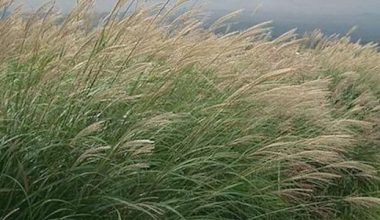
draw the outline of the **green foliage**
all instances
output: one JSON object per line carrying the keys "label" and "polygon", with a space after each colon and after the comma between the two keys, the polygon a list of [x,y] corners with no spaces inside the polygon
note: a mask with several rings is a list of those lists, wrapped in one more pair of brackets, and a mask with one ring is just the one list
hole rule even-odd
{"label": "green foliage", "polygon": [[[193,28],[197,23],[188,18],[190,26],[178,27],[172,34],[163,28],[158,17],[148,17],[152,13],[140,12],[119,20],[111,15],[104,25],[89,31],[83,31],[81,16],[85,16],[83,3],[64,21],[57,24],[51,15],[31,17],[25,25],[24,19],[0,21],[0,32],[10,30],[9,34],[0,34],[6,53],[0,55],[0,174],[0,219],[252,219],[361,219],[377,219],[379,215],[377,136],[380,132],[373,122],[377,120],[376,89],[371,87],[368,97],[365,88],[373,71],[352,80],[344,74],[347,67],[334,66],[331,70],[325,70],[325,54],[331,55],[330,48],[313,41],[313,52],[301,46],[290,32],[271,42],[260,26],[242,34],[219,36]],[[11,23],[19,28],[6,28]],[[305,77],[305,72],[315,75]],[[332,47],[340,48],[341,42]]]}

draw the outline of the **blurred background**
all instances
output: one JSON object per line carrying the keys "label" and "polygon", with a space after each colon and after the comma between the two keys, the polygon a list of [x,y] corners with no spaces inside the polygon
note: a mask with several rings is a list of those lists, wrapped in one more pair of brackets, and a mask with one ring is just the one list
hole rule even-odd
{"label": "blurred background", "polygon": [[[376,42],[380,42],[380,0],[201,0],[190,0],[185,7],[203,7],[206,22],[209,22],[232,11],[240,9],[244,9],[242,15],[233,23],[232,30],[236,30],[243,29],[264,21],[273,20],[273,35],[276,36],[296,27],[300,34],[318,29],[328,35],[339,33],[344,36],[351,28],[356,27],[356,29],[351,35],[353,40],[356,41],[360,39],[364,43],[372,41]],[[110,10],[115,2],[115,0],[96,0],[95,9],[97,13],[104,13]],[[35,10],[45,2],[45,0],[16,0],[16,4],[22,4],[25,10]],[[76,4],[76,0],[56,0],[56,5],[63,13],[69,11]],[[135,8],[138,4],[147,3],[158,3],[163,0],[130,0],[129,2],[135,4]]]}

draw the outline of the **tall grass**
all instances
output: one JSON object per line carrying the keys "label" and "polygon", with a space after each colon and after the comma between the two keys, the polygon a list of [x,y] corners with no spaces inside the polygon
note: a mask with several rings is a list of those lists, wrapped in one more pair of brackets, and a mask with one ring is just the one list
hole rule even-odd
{"label": "tall grass", "polygon": [[[98,27],[92,27],[89,1],[83,1],[63,19],[48,5],[33,14],[25,16],[17,10],[0,21],[0,219],[250,219],[380,219],[378,186],[380,123],[380,56],[374,44],[362,45],[350,43],[349,38],[327,38],[316,32],[299,39],[292,30],[276,39],[269,38],[269,23],[260,24],[245,31],[220,35],[213,34],[215,29],[225,24],[234,14],[221,18],[208,29],[204,29],[192,12],[185,13],[172,20],[180,4],[165,4],[149,9],[139,9],[132,12],[123,11],[130,2],[119,1],[110,14]],[[0,6],[5,7],[8,1],[0,0]]]}

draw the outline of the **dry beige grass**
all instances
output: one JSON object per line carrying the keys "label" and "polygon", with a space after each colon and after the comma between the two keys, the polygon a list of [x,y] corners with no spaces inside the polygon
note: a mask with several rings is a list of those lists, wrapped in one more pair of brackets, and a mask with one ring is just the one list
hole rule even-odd
{"label": "dry beige grass", "polygon": [[[179,217],[186,219],[207,218],[213,219],[250,218],[272,219],[282,217],[286,219],[348,218],[358,211],[376,219],[376,215],[366,210],[379,204],[377,191],[380,102],[380,55],[373,45],[362,45],[350,43],[347,38],[326,40],[319,32],[299,39],[293,30],[275,39],[269,39],[267,32],[270,23],[261,24],[244,31],[217,36],[213,31],[239,13],[235,12],[218,20],[207,30],[201,28],[201,22],[194,17],[192,12],[184,13],[168,24],[168,19],[179,5],[138,10],[122,18],[117,17],[125,1],[120,0],[102,26],[89,28],[88,16],[90,4],[83,0],[61,23],[58,15],[48,6],[27,17],[17,12],[0,21],[0,78],[4,80],[0,87],[4,92],[0,106],[0,134],[5,137],[5,144],[0,143],[0,152],[7,156],[15,147],[23,149],[26,143],[50,143],[35,154],[38,155],[58,145],[60,158],[46,159],[42,166],[51,163],[46,175],[55,175],[55,169],[80,176],[100,172],[110,180],[104,186],[102,181],[84,183],[83,194],[89,186],[92,190],[87,198],[98,192],[102,199],[95,200],[104,211],[98,213],[98,217],[110,215],[125,218],[175,219]],[[68,193],[69,199],[37,188],[34,195],[41,195],[42,203],[51,199],[81,203],[80,195]],[[8,218],[16,213],[17,205],[10,197],[8,204],[0,201],[0,217]],[[12,176],[13,160],[0,157],[2,175]],[[34,215],[23,211],[20,218],[42,217],[45,213],[38,208]],[[26,149],[18,152],[26,158],[37,161],[43,156],[36,157]],[[24,132],[31,136],[29,142],[16,138]],[[76,178],[69,175],[63,182],[52,183],[62,186]],[[38,164],[30,165],[29,161],[23,165],[33,173]],[[370,152],[371,158],[357,155],[357,151]],[[0,192],[10,185],[0,183]],[[215,210],[229,210],[225,213],[215,214]],[[41,176],[34,174],[35,185]],[[130,184],[125,192],[121,187],[125,184]],[[15,144],[9,152],[7,143]],[[37,207],[39,199],[31,196]],[[85,181],[95,181],[98,177],[91,177]],[[0,0],[0,8],[8,2]],[[49,207],[46,212],[51,212],[55,208]]]}

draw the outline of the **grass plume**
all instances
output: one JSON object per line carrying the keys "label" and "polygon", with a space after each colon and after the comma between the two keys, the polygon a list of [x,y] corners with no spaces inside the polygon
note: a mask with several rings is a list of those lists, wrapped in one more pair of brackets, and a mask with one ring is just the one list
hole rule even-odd
{"label": "grass plume", "polygon": [[[239,13],[233,13],[218,20],[207,31],[190,11],[170,20],[180,5],[165,4],[149,9],[141,8],[131,12],[122,11],[134,2],[119,1],[107,18],[94,28],[89,24],[91,3],[81,0],[77,7],[63,18],[50,7],[45,7],[28,16],[16,11],[0,20],[0,161],[0,219],[301,219],[380,219],[379,201],[380,91],[380,56],[374,44],[361,45],[350,42],[348,36],[342,38],[326,37],[317,31],[298,39],[294,29],[274,40],[268,36],[269,21],[243,31],[219,35],[212,32]],[[0,0],[0,7],[6,7],[10,2]]]}

